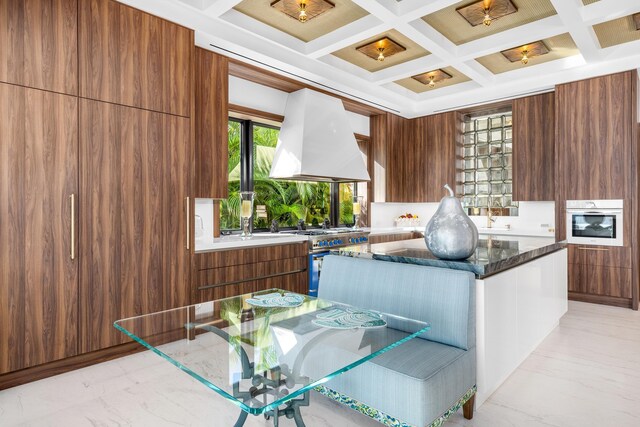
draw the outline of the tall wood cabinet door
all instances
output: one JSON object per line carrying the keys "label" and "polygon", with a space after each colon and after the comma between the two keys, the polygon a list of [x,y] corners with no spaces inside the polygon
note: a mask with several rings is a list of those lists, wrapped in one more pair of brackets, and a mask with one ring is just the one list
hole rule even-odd
{"label": "tall wood cabinet door", "polygon": [[191,110],[191,65],[194,40],[193,31],[112,0],[82,0],[79,4],[79,92],[82,97],[189,117]]}
{"label": "tall wood cabinet door", "polygon": [[190,156],[189,151],[189,119],[89,100],[81,100],[80,112],[81,178],[83,199],[81,224],[83,264],[80,292],[82,320],[82,352],[94,351],[124,342],[124,336],[113,328],[113,322],[120,318],[149,313],[187,303],[189,254],[186,249],[186,197],[189,181]]}
{"label": "tall wood cabinet door", "polygon": [[426,131],[427,139],[423,155],[426,156],[426,181],[424,199],[419,201],[430,202],[438,202],[447,194],[443,187],[447,183],[454,191],[456,187],[456,152],[460,143],[462,119],[457,112],[449,112],[426,117]]}
{"label": "tall wood cabinet door", "polygon": [[554,93],[548,93],[513,100],[513,198],[517,201],[553,201],[555,197],[555,103]]}
{"label": "tall wood cabinet door", "polygon": [[195,147],[198,153],[196,159],[197,197],[225,199],[228,197],[228,75],[228,58],[204,49],[195,47]]}
{"label": "tall wood cabinet door", "polygon": [[190,254],[193,249],[194,240],[193,229],[193,221],[187,221],[187,215],[194,219],[193,183],[194,179],[193,168],[194,159],[190,136],[191,128],[189,119],[164,114],[165,142],[164,190],[165,222],[164,251],[166,274],[164,298],[164,309],[179,307],[190,304],[191,285],[190,281],[191,261]]}
{"label": "tall wood cabinet door", "polygon": [[632,148],[635,143],[632,139],[632,125],[635,121],[634,113],[636,74],[632,72],[626,72],[560,85],[556,89],[556,139],[557,161],[556,178],[562,189],[559,200],[624,199],[630,198],[630,186],[632,175]]}
{"label": "tall wood cabinet door", "polygon": [[72,95],[77,95],[77,0],[0,0],[0,81]]}
{"label": "tall wood cabinet door", "polygon": [[0,219],[1,240],[0,245],[0,343],[5,351],[0,352],[0,373],[37,365],[72,356],[77,354],[78,286],[78,264],[74,242],[77,231],[71,215],[76,216],[77,209],[72,210],[72,196],[78,196],[77,164],[78,137],[77,130],[78,105],[75,97],[4,84],[0,84]]}

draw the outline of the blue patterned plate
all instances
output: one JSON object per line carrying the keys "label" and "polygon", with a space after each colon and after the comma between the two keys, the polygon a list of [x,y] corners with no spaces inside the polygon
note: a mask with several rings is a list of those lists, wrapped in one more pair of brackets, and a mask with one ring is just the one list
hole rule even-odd
{"label": "blue patterned plate", "polygon": [[334,329],[378,328],[386,326],[386,323],[379,314],[373,311],[364,310],[342,309],[336,308],[329,311],[316,315],[316,319],[312,323],[318,326]]}
{"label": "blue patterned plate", "polygon": [[289,293],[281,294],[277,292],[263,295],[258,295],[246,300],[247,303],[255,307],[270,308],[290,308],[297,307],[303,304],[304,300],[303,296],[296,294]]}

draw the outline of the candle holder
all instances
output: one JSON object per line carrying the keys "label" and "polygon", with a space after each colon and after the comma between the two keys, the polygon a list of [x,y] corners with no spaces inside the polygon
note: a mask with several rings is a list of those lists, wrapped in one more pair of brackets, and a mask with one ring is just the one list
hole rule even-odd
{"label": "candle holder", "polygon": [[240,210],[241,226],[242,230],[241,237],[244,238],[250,238],[252,235],[251,230],[250,221],[253,215],[253,205],[255,194],[256,193],[252,192],[245,191],[240,193]]}
{"label": "candle holder", "polygon": [[361,213],[361,208],[363,200],[363,196],[357,196],[353,198],[353,211],[354,221],[353,230],[357,230],[358,229],[359,221]]}

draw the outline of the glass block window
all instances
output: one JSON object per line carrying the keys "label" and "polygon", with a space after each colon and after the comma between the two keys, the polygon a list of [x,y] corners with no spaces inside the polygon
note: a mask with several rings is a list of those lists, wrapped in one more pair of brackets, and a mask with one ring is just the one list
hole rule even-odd
{"label": "glass block window", "polygon": [[496,215],[517,215],[517,204],[512,198],[512,114],[511,111],[494,115],[466,116],[464,125],[463,170],[463,206],[469,209],[471,214],[480,214],[481,209],[491,207]]}

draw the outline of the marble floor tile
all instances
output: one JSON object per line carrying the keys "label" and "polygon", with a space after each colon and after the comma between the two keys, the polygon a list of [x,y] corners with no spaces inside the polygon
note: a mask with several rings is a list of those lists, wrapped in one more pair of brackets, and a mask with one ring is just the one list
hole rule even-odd
{"label": "marble floor tile", "polygon": [[[445,426],[472,427],[586,427],[590,426],[631,427],[640,426],[640,313],[629,310],[574,302],[570,302],[569,311],[560,324],[487,401],[476,411],[473,421],[465,420],[460,413],[454,415]],[[233,426],[239,410],[193,379],[150,352],[145,352],[60,375],[0,392],[0,427],[26,426],[77,427],[145,426],[161,427],[170,426]],[[314,393],[311,406],[302,409],[308,427],[375,427],[379,424],[360,414]],[[261,417],[250,416],[245,425],[249,427],[266,427],[272,425]],[[294,426],[293,420],[281,420],[280,426]]]}

